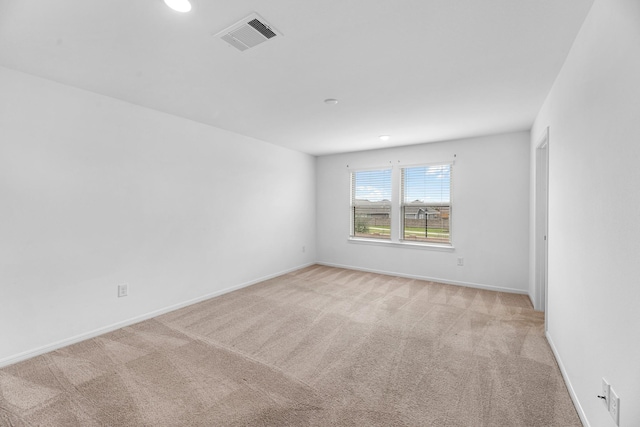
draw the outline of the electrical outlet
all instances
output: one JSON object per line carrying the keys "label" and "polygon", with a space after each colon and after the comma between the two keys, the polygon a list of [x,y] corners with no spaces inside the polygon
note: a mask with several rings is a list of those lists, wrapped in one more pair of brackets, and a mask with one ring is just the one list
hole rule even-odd
{"label": "electrical outlet", "polygon": [[128,295],[128,285],[127,283],[123,283],[123,284],[118,285],[118,297],[124,297]]}
{"label": "electrical outlet", "polygon": [[302,246],[302,252],[305,253],[306,251],[306,247],[304,246]]}
{"label": "electrical outlet", "polygon": [[610,389],[609,412],[614,421],[617,426],[619,426],[620,399],[612,388]]}
{"label": "electrical outlet", "polygon": [[610,386],[608,382],[603,378],[602,377],[601,391],[600,395],[604,397],[604,399],[601,399],[604,406],[609,410],[610,394]]}
{"label": "electrical outlet", "polygon": [[463,266],[464,264],[464,258],[457,258],[457,265],[459,266]]}

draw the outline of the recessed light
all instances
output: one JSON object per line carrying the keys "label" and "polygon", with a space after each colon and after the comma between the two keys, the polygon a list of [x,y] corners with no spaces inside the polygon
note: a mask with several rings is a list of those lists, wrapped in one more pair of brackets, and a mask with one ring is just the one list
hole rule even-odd
{"label": "recessed light", "polygon": [[339,102],[338,101],[337,99],[329,98],[330,99],[325,99],[324,102],[325,103],[329,105],[335,105]]}
{"label": "recessed light", "polygon": [[390,138],[390,136],[388,135],[381,135],[379,136],[380,140],[384,141],[388,141]]}
{"label": "recessed light", "polygon": [[192,7],[190,2],[188,1],[190,0],[164,0],[165,4],[172,9],[176,11],[184,13],[190,11]]}

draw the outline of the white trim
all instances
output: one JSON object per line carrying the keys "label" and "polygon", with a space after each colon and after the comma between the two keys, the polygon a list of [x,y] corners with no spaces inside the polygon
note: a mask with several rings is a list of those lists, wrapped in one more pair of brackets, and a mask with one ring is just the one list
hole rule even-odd
{"label": "white trim", "polygon": [[0,360],[0,368],[2,368],[76,343],[99,336],[112,331],[144,321],[172,311],[237,290],[283,275],[295,271],[317,264],[314,262],[309,263],[269,275],[220,290],[180,303],[163,308],[100,328],[65,339],[11,356],[5,358]]}
{"label": "white trim", "polygon": [[569,392],[571,398],[576,410],[582,423],[586,427],[591,427],[587,419],[585,412],[580,403],[576,393],[570,381],[566,370],[555,345],[548,330],[547,329],[546,334],[547,340],[560,370],[565,383]]}
{"label": "white trim", "polygon": [[420,249],[440,250],[451,251],[455,250],[454,246],[450,244],[440,244],[427,242],[421,243],[415,243],[412,241],[405,240],[393,241],[389,239],[361,238],[363,237],[351,237],[347,239],[349,243],[366,244],[373,245],[402,247]]}
{"label": "white trim", "polygon": [[316,262],[316,264],[321,265],[358,271],[368,272],[385,275],[399,277],[436,282],[440,283],[460,286],[487,290],[501,292],[517,294],[528,295],[528,291],[519,289],[507,288],[469,282],[457,281],[439,278],[401,273],[375,269],[364,268],[339,264],[323,262]]}

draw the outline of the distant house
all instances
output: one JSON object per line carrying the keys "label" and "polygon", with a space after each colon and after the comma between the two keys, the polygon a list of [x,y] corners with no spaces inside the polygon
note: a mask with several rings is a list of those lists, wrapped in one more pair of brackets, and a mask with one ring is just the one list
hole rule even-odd
{"label": "distant house", "polygon": [[431,220],[440,218],[440,212],[432,207],[425,207],[405,206],[404,213],[405,219],[426,219]]}
{"label": "distant house", "polygon": [[391,202],[385,199],[380,201],[356,200],[356,214],[359,216],[363,216],[373,218],[389,218],[391,209]]}
{"label": "distant house", "polygon": [[[417,200],[404,206],[404,218],[409,219],[436,220],[440,219],[447,220],[449,217],[450,206],[441,203],[423,202]],[[388,200],[375,201],[363,200],[356,200],[356,214],[361,217],[380,218],[389,218],[391,211],[391,202]]]}
{"label": "distant house", "polygon": [[415,201],[405,205],[404,208],[404,219],[425,219],[429,220],[448,219],[449,216],[450,206],[442,203],[426,202],[415,200]]}

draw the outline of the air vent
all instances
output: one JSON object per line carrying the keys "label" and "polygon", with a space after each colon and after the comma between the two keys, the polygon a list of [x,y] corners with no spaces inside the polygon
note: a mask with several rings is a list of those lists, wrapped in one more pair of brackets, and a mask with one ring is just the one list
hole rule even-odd
{"label": "air vent", "polygon": [[275,37],[282,34],[272,27],[266,20],[256,13],[252,14],[241,20],[235,24],[213,35],[220,38],[240,51],[244,51]]}

